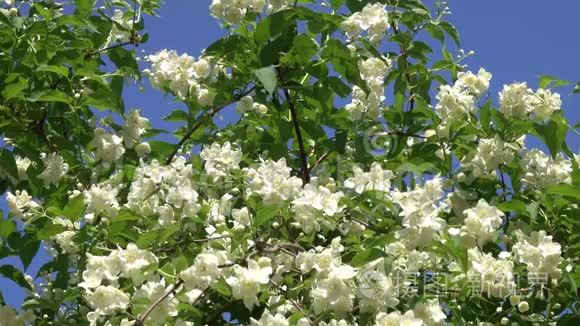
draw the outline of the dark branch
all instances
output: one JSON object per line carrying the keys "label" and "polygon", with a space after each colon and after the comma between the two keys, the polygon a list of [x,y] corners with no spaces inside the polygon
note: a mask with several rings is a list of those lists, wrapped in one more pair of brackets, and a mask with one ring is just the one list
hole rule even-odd
{"label": "dark branch", "polygon": [[289,93],[288,89],[283,89],[284,94],[291,114],[292,120],[296,135],[296,139],[298,143],[302,168],[302,179],[305,184],[310,182],[310,174],[308,166],[308,161],[303,139],[301,131],[295,106]]}
{"label": "dark branch", "polygon": [[[408,54],[406,50],[403,45],[400,45],[400,48],[401,54],[404,58],[404,62],[405,76],[409,85],[409,87],[411,87],[412,81],[410,74],[408,72],[408,65],[407,60]],[[414,109],[415,101],[414,99],[412,90],[410,90],[409,93],[409,111],[411,111]],[[396,24],[394,23],[391,25],[396,36],[397,35],[399,34],[399,30]]]}

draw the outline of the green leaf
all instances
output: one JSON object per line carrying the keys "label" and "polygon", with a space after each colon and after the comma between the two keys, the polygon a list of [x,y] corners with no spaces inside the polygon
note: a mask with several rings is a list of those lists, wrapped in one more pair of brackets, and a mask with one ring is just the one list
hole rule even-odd
{"label": "green leaf", "polygon": [[548,75],[541,75],[539,78],[539,83],[538,87],[541,88],[548,88],[562,86],[568,85],[570,82],[556,78],[556,77]]}
{"label": "green leaf", "polygon": [[350,264],[354,267],[358,267],[377,259],[385,256],[385,253],[381,250],[377,248],[370,248],[363,250],[355,255],[351,261]]}
{"label": "green leaf", "polygon": [[23,264],[26,270],[30,264],[37,253],[40,245],[40,243],[33,234],[27,234],[22,238],[18,248],[18,254]]}
{"label": "green leaf", "polygon": [[63,209],[63,214],[64,216],[69,218],[71,221],[75,221],[79,219],[83,214],[85,210],[85,205],[82,194],[77,196],[73,198],[71,199],[70,199]]}
{"label": "green leaf", "polygon": [[572,92],[572,94],[576,94],[580,93],[580,83],[577,83],[574,88]]}
{"label": "green leaf", "polygon": [[511,200],[513,201],[508,201],[500,203],[497,207],[497,208],[503,212],[515,212],[519,214],[524,214],[525,216],[528,212],[526,208],[526,204],[523,202],[519,200]]}
{"label": "green leaf", "polygon": [[24,94],[23,92],[27,87],[28,89],[28,83],[26,79],[22,77],[19,76],[16,81],[9,84],[2,90],[2,97],[3,97],[5,101],[9,100],[13,98],[22,98]]}
{"label": "green leaf", "polygon": [[166,142],[153,140],[155,141],[149,141],[149,144],[151,148],[151,153],[154,157],[161,158],[166,158],[168,157],[170,153],[172,153],[175,148],[175,145]]}
{"label": "green leaf", "polygon": [[18,180],[18,172],[15,159],[13,153],[7,149],[1,149],[0,152],[0,168],[4,171],[10,176],[16,180]]}
{"label": "green leaf", "polygon": [[2,213],[0,210],[0,238],[5,239],[7,239],[10,235],[10,234],[16,230],[16,223],[13,221],[9,219],[3,219]]}
{"label": "green leaf", "polygon": [[259,204],[256,210],[258,210],[257,211],[254,218],[254,226],[257,228],[263,225],[269,221],[276,216],[276,215],[279,211],[279,207],[274,205]]}
{"label": "green leaf", "polygon": [[71,100],[69,96],[68,96],[63,92],[59,90],[46,90],[44,91],[36,92],[30,96],[29,101],[32,102],[36,102],[40,101],[45,102],[60,102],[70,104]]}
{"label": "green leaf", "polygon": [[65,231],[66,229],[65,227],[59,224],[48,224],[40,230],[38,231],[36,235],[38,240],[47,240],[56,235],[61,233]]}
{"label": "green leaf", "polygon": [[140,78],[140,71],[136,60],[133,54],[129,51],[121,47],[118,47],[108,50],[108,55],[112,62],[116,65],[118,69],[125,72],[138,79]]}
{"label": "green leaf", "polygon": [[29,284],[26,280],[23,273],[15,267],[11,265],[2,265],[4,266],[0,266],[0,275],[1,275],[13,281],[22,287],[27,289],[32,290],[32,289]]}
{"label": "green leaf", "polygon": [[286,9],[288,10],[283,10],[268,16],[264,19],[260,21],[256,27],[254,34],[254,38],[258,44],[261,44],[284,33],[288,28],[290,24],[293,20],[292,17],[296,12],[292,9]]}
{"label": "green leaf", "polygon": [[169,114],[169,115],[164,117],[163,120],[170,121],[185,121],[185,122],[189,121],[189,118],[187,113],[181,110],[176,110]]}
{"label": "green leaf", "polygon": [[259,69],[253,71],[254,75],[256,76],[263,86],[266,91],[272,95],[277,87],[277,74],[276,70],[274,66],[270,66]]}
{"label": "green leaf", "polygon": [[339,9],[345,2],[347,0],[330,0],[331,7],[335,10]]}
{"label": "green leaf", "polygon": [[566,122],[562,116],[561,112],[553,114],[553,115],[550,121],[546,124],[535,124],[535,130],[536,134],[541,138],[548,147],[551,153],[552,157],[555,157],[560,151],[564,147],[568,126]]}
{"label": "green leaf", "polygon": [[68,77],[69,73],[69,69],[68,68],[63,66],[45,65],[44,64],[39,66],[38,65],[37,71],[47,72],[51,72],[55,73],[64,77]]}
{"label": "green leaf", "polygon": [[459,34],[455,27],[451,24],[445,21],[441,21],[438,25],[439,26],[450,36],[458,47],[460,46],[460,41]]}
{"label": "green leaf", "polygon": [[94,6],[96,0],[76,0],[75,3],[76,3],[76,7],[75,14],[83,17],[88,15],[92,10]]}
{"label": "green leaf", "polygon": [[557,185],[551,186],[546,189],[546,193],[551,194],[557,195],[561,195],[573,198],[580,200],[580,188],[576,185],[562,184]]}

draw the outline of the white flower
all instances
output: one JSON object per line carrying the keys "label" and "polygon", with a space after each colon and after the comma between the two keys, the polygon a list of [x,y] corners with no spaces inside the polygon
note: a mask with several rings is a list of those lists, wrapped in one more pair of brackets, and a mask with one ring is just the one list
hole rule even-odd
{"label": "white flower", "polygon": [[484,69],[480,68],[476,76],[471,71],[465,72],[459,72],[457,76],[458,80],[457,79],[456,85],[466,88],[472,95],[479,96],[486,92],[489,87],[490,82],[492,75]]}
{"label": "white flower", "polygon": [[180,277],[184,280],[186,289],[190,290],[193,289],[204,289],[209,286],[219,278],[222,276],[223,271],[219,266],[227,263],[227,257],[225,252],[221,251],[206,250],[196,256],[195,260],[193,265],[180,273]]}
{"label": "white flower", "polygon": [[438,216],[441,211],[446,208],[442,200],[444,193],[442,187],[442,182],[439,176],[433,179],[426,181],[423,187],[416,187],[413,191],[403,192],[396,191],[391,194],[394,202],[400,206],[401,210],[400,214],[403,218],[402,223],[406,228],[401,236],[408,243],[407,246],[412,247],[419,245],[426,245],[431,241],[434,233],[443,230],[446,221]]}
{"label": "white flower", "polygon": [[480,140],[476,149],[462,160],[461,164],[464,169],[472,171],[475,177],[483,175],[488,175],[496,170],[503,164],[509,164],[513,159],[517,145],[504,142],[497,134],[494,138]]}
{"label": "white flower", "polygon": [[356,192],[360,194],[365,191],[373,191],[371,190],[387,192],[390,188],[390,180],[394,178],[392,171],[388,170],[383,170],[380,164],[375,161],[371,166],[370,171],[366,173],[356,166],[353,169],[354,176],[348,179],[344,182],[344,186],[348,188],[353,188]]}
{"label": "white flower", "polygon": [[105,163],[111,163],[120,159],[125,152],[125,149],[123,145],[123,139],[116,135],[107,133],[101,128],[97,128],[94,133],[95,137],[92,141],[90,145],[96,147],[94,152],[96,160],[101,160]]}
{"label": "white flower", "polygon": [[[362,89],[355,85],[352,90],[352,102],[344,107],[349,114],[351,120],[356,121],[361,119],[365,116],[375,120],[381,116],[380,107],[381,103],[384,99],[382,91],[382,81],[378,80],[370,81],[374,86],[368,94]],[[380,90],[376,92],[371,92],[376,89],[378,85]]]}
{"label": "white flower", "polygon": [[533,93],[526,83],[513,83],[515,84],[504,85],[503,89],[499,94],[499,104],[500,102],[499,111],[508,118],[525,119],[532,110],[532,99]]}
{"label": "white flower", "polygon": [[[145,283],[137,290],[133,296],[133,301],[138,302],[140,307],[137,311],[142,311],[152,303],[155,302],[165,294],[166,288],[166,284],[164,278],[157,282],[149,282]],[[178,313],[177,307],[180,301],[172,294],[168,294],[170,295],[157,304],[154,310],[149,315],[146,322],[151,322],[155,325],[165,325],[167,317],[176,317]]]}
{"label": "white flower", "polygon": [[274,202],[291,200],[298,196],[302,187],[302,179],[290,175],[291,168],[287,166],[284,157],[276,161],[268,160],[266,161],[262,160],[258,169],[250,168],[244,169],[245,175],[245,182],[247,197],[255,193],[261,196],[264,201],[269,202]]}
{"label": "white flower", "polygon": [[57,184],[60,180],[68,171],[69,165],[64,161],[63,157],[53,152],[48,154],[42,153],[41,158],[45,166],[44,170],[38,177],[44,181],[45,186],[49,186],[52,184]]}
{"label": "white flower", "polygon": [[484,199],[480,199],[475,207],[468,209],[463,212],[466,217],[464,222],[465,224],[462,228],[462,230],[476,239],[479,246],[481,246],[492,236],[494,232],[498,230],[502,224],[504,214],[494,206],[489,205]]}
{"label": "white flower", "polygon": [[300,196],[293,201],[294,218],[305,232],[310,233],[318,229],[319,225],[317,215],[322,213],[330,217],[334,216],[342,211],[343,207],[338,204],[343,195],[341,191],[333,192],[329,189],[320,185],[318,187],[313,183],[305,185]]}
{"label": "white flower", "polygon": [[571,177],[572,169],[571,161],[566,159],[559,153],[554,159],[538,149],[533,149],[525,152],[524,156],[520,163],[524,172],[523,181],[527,187],[539,189],[562,183],[566,183],[570,184],[572,181]]}
{"label": "white flower", "polygon": [[547,276],[557,279],[561,277],[562,272],[559,266],[563,260],[561,256],[561,245],[552,241],[552,236],[548,236],[545,231],[532,232],[529,237],[525,236],[519,229],[516,235],[519,241],[514,244],[512,250],[518,262],[526,264],[531,279],[542,282],[541,278],[544,277],[544,282],[547,282]]}
{"label": "white flower", "polygon": [[252,97],[248,95],[246,95],[239,100],[237,105],[236,110],[238,113],[242,114],[249,111],[253,109],[254,102]]}
{"label": "white flower", "polygon": [[132,278],[134,284],[139,284],[152,275],[155,270],[150,270],[153,265],[157,265],[158,261],[157,257],[152,252],[140,249],[134,244],[130,242],[125,250],[119,248],[117,256],[119,260],[121,272],[124,277]]}
{"label": "white flower", "polygon": [[116,216],[119,209],[119,205],[116,197],[118,193],[118,189],[108,184],[101,184],[99,185],[91,185],[91,187],[83,192],[84,202],[86,205],[86,213],[97,215],[101,213],[105,213],[109,216],[112,217]]}
{"label": "white flower", "polygon": [[495,259],[490,253],[484,254],[476,247],[468,250],[469,271],[467,276],[471,282],[475,282],[482,291],[487,293],[492,296],[500,298],[504,298],[513,293],[515,288],[513,272],[513,262],[505,258]]}
{"label": "white flower", "polygon": [[32,196],[29,196],[26,190],[18,190],[13,194],[7,191],[6,198],[11,213],[17,218],[26,219],[34,215],[34,212],[30,212],[29,210],[41,206],[33,200],[32,201]]}
{"label": "white flower", "polygon": [[251,225],[251,215],[247,207],[244,207],[240,209],[233,209],[231,213],[233,219],[234,227],[232,227],[236,230],[243,230]]}
{"label": "white flower", "polygon": [[425,302],[421,302],[417,303],[414,309],[415,316],[423,320],[424,325],[429,326],[439,325],[443,325],[445,320],[447,316],[446,315],[441,308],[438,299],[432,299]]}
{"label": "white flower", "polygon": [[446,124],[464,119],[466,119],[471,112],[475,111],[475,97],[469,94],[469,92],[461,87],[445,85],[440,87],[439,91],[436,96],[438,102],[435,108],[435,110],[440,119]]}
{"label": "white flower", "polygon": [[522,313],[524,313],[528,311],[530,307],[527,301],[523,301],[519,303],[517,307],[519,312]]}
{"label": "white flower", "polygon": [[139,110],[132,110],[126,120],[123,129],[123,135],[124,143],[126,148],[133,148],[139,141],[144,133],[146,128],[149,124],[149,120],[140,116]]}
{"label": "white flower", "polygon": [[385,61],[375,57],[370,57],[369,59],[358,61],[358,66],[360,71],[361,77],[364,81],[368,81],[377,80],[383,81],[387,75],[391,67],[391,59],[385,59]]}
{"label": "white flower", "polygon": [[20,181],[27,180],[28,180],[28,178],[27,171],[31,164],[31,160],[26,157],[21,157],[17,155],[15,157],[16,165],[18,173],[18,177]]}
{"label": "white flower", "polygon": [[[131,31],[133,27],[133,16],[132,12],[124,12],[116,8],[113,15],[110,19],[116,23],[116,24],[112,24],[111,30],[107,42],[108,45],[112,42],[128,42],[131,35]],[[135,20],[136,24],[139,20],[138,15]],[[117,24],[123,27],[123,29],[119,28]]]}
{"label": "white flower", "polygon": [[215,143],[212,144],[208,147],[204,147],[199,156],[205,161],[205,169],[208,175],[215,177],[226,177],[232,170],[239,169],[239,164],[242,158],[242,152],[236,148],[232,148],[230,142],[226,142],[222,145]]}
{"label": "white flower", "polygon": [[75,243],[74,239],[78,233],[75,231],[68,230],[60,233],[54,236],[54,239],[63,251],[68,254],[73,254],[78,253],[80,249],[77,243]]}
{"label": "white flower", "polygon": [[87,252],[87,264],[85,269],[82,274],[83,282],[79,283],[79,286],[84,288],[87,290],[100,286],[103,280],[107,281],[110,283],[115,283],[121,268],[117,255],[118,255],[118,251],[114,250],[107,256],[95,256]]}
{"label": "white flower", "polygon": [[259,305],[258,303],[257,294],[259,293],[261,284],[266,284],[270,281],[269,277],[272,273],[272,268],[267,264],[257,262],[251,259],[246,260],[249,267],[245,268],[238,265],[234,266],[234,275],[226,279],[227,284],[232,288],[232,294],[235,299],[242,299],[246,307],[251,310],[254,305]]}
{"label": "white flower", "polygon": [[151,69],[144,70],[144,74],[148,77],[153,86],[163,90],[169,91],[174,95],[182,99],[185,99],[191,96],[195,96],[201,105],[211,105],[215,94],[202,86],[202,82],[215,79],[222,70],[220,65],[208,57],[201,57],[198,62],[192,57],[186,54],[178,55],[176,51],[165,49],[155,54],[147,56],[147,61],[151,62]]}
{"label": "white flower", "polygon": [[361,12],[354,13],[345,20],[341,25],[341,27],[345,32],[348,38],[353,38],[363,31],[368,31],[368,36],[370,41],[375,44],[378,44],[390,26],[388,22],[388,16],[385,10],[385,6],[379,3],[371,4],[370,3],[365,6]]}
{"label": "white flower", "polygon": [[272,315],[270,312],[266,311],[262,314],[260,320],[256,320],[253,318],[251,318],[250,325],[253,326],[289,326],[289,322],[282,314],[278,313],[276,315]]}
{"label": "white flower", "polygon": [[338,314],[344,314],[353,310],[354,289],[354,278],[356,274],[356,270],[352,267],[348,265],[341,265],[333,268],[326,274],[320,274],[316,280],[311,291],[311,295],[313,299],[312,305],[315,313],[319,314],[327,310],[332,310]]}
{"label": "white flower", "polygon": [[560,98],[560,94],[556,93],[552,93],[549,89],[538,89],[532,97],[532,112],[535,121],[540,122],[547,122],[551,118],[553,113],[560,110],[562,106],[562,101]]}
{"label": "white flower", "polygon": [[531,101],[532,109],[532,113],[535,121],[540,122],[546,122],[550,119],[552,114],[556,111],[561,110],[562,102],[558,93],[553,93],[548,89],[538,89],[532,97]]}
{"label": "white flower", "polygon": [[149,143],[147,142],[144,142],[140,143],[135,146],[135,150],[138,156],[141,157],[142,157],[150,153],[151,153],[151,147]]}
{"label": "white flower", "polygon": [[129,295],[121,290],[115,287],[111,286],[98,286],[94,291],[89,293],[88,297],[88,301],[90,305],[95,311],[99,315],[110,315],[114,313],[118,310],[123,310],[127,308],[129,304]]}
{"label": "white flower", "polygon": [[421,319],[416,317],[413,310],[408,310],[403,316],[399,311],[395,311],[388,314],[383,312],[376,315],[375,320],[375,325],[378,326],[422,326],[423,322]]}

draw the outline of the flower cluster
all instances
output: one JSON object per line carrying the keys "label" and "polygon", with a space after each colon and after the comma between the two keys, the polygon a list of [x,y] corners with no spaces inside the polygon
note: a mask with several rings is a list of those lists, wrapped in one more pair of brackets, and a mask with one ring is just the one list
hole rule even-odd
{"label": "flower cluster", "polygon": [[547,155],[538,149],[532,149],[525,152],[521,161],[521,166],[524,172],[523,181],[528,187],[539,189],[545,188],[555,184],[566,183],[571,183],[572,164],[570,160],[564,158],[560,153],[554,158]]}
{"label": "flower cluster", "polygon": [[356,193],[361,194],[365,191],[376,191],[389,192],[391,181],[394,177],[393,171],[388,170],[384,170],[379,163],[375,162],[371,166],[369,172],[365,172],[357,166],[353,167],[353,175],[354,176],[344,181],[344,186],[348,188],[354,189]]}
{"label": "flower cluster", "polygon": [[430,244],[434,235],[445,227],[445,221],[438,215],[445,210],[447,205],[442,201],[444,194],[441,177],[437,177],[433,179],[425,182],[423,186],[407,192],[402,192],[396,191],[391,194],[393,201],[401,207],[402,224],[405,228],[397,233],[400,240],[398,244],[410,249]]}
{"label": "flower cluster", "polygon": [[377,44],[381,41],[386,32],[390,26],[387,12],[385,10],[385,5],[378,3],[373,4],[369,3],[359,12],[355,12],[344,21],[341,25],[341,27],[345,32],[348,38],[354,38],[364,31],[368,31],[368,38],[372,43]]}
{"label": "flower cluster", "polygon": [[443,311],[437,299],[433,299],[426,302],[421,302],[417,304],[413,310],[409,310],[402,314],[398,311],[396,311],[389,313],[382,312],[376,315],[375,322],[376,326],[407,325],[418,326],[423,325],[430,326],[443,325],[447,316]]}
{"label": "flower cluster", "polygon": [[230,174],[234,170],[239,168],[239,164],[242,159],[242,154],[240,150],[233,148],[229,142],[227,142],[222,145],[215,143],[208,147],[204,147],[199,156],[205,161],[205,169],[209,176],[216,177],[223,177]]}
{"label": "flower cluster", "polygon": [[94,159],[101,162],[103,166],[108,167],[113,163],[122,158],[127,149],[135,149],[138,155],[142,156],[150,152],[150,148],[149,144],[145,142],[141,143],[141,138],[149,124],[149,120],[141,116],[138,110],[132,110],[129,114],[122,129],[118,134],[114,132],[110,133],[103,128],[96,128],[94,132],[94,137],[89,145],[94,151]]}
{"label": "flower cluster", "polygon": [[436,113],[442,121],[441,129],[448,128],[451,123],[467,118],[475,111],[477,98],[487,91],[492,75],[481,68],[476,75],[471,72],[467,72],[458,74],[458,79],[453,86],[446,85],[442,86],[436,96],[438,102],[435,108]]}
{"label": "flower cluster", "polygon": [[283,158],[277,161],[267,160],[262,160],[257,168],[244,168],[246,193],[249,196],[253,194],[259,194],[265,202],[275,202],[291,200],[295,198],[299,195],[303,183],[301,179],[295,176],[291,176],[291,168],[286,165],[286,160]]}
{"label": "flower cluster", "polygon": [[144,70],[144,74],[148,77],[153,86],[170,92],[182,99],[193,97],[203,106],[212,106],[216,94],[203,84],[214,80],[223,70],[222,66],[213,59],[209,57],[200,57],[197,61],[192,57],[186,54],[178,55],[176,51],[165,49],[155,54],[147,56],[147,61],[151,62],[151,68]]}
{"label": "flower cluster", "polygon": [[285,8],[291,4],[293,0],[268,0],[267,5],[265,0],[213,0],[209,8],[212,15],[228,24],[235,25],[239,25],[249,11],[254,11],[261,13],[265,8],[268,13],[275,12]]}
{"label": "flower cluster", "polygon": [[186,164],[186,160],[182,157],[178,157],[170,165],[164,166],[155,160],[148,164],[142,162],[135,172],[134,180],[131,185],[127,198],[126,207],[139,213],[145,216],[157,216],[159,225],[162,226],[167,226],[175,223],[183,217],[189,217],[194,216],[199,209],[198,198],[198,194],[196,190],[196,186],[192,180],[194,174],[194,170],[191,164]]}
{"label": "flower cluster", "polygon": [[509,164],[514,158],[518,150],[518,145],[506,142],[497,135],[493,138],[479,140],[477,148],[462,159],[461,166],[467,171],[469,171],[476,177],[492,174],[503,164]]}
{"label": "flower cluster", "polygon": [[515,84],[504,85],[503,89],[499,94],[499,99],[500,105],[499,109],[507,118],[526,119],[530,118],[535,121],[540,123],[548,121],[551,117],[553,113],[561,109],[562,102],[558,93],[553,93],[548,89],[538,89],[535,93],[528,87],[526,83],[513,83]]}
{"label": "flower cluster", "polygon": [[87,300],[94,311],[90,312],[87,317],[92,324],[96,324],[98,320],[102,317],[113,314],[117,311],[126,309],[129,305],[131,296],[119,288],[119,278],[126,278],[131,280],[135,286],[154,279],[153,272],[156,268],[158,261],[157,257],[152,253],[148,251],[139,249],[135,244],[129,244],[126,249],[120,249],[113,250],[106,256],[95,256],[91,254],[87,254],[87,266],[82,275],[83,281],[78,285],[85,290]]}
{"label": "flower cluster", "polygon": [[352,102],[345,107],[352,120],[360,120],[364,115],[368,115],[372,119],[377,119],[381,116],[380,107],[384,99],[384,80],[391,68],[391,59],[383,58],[381,59],[372,57],[365,60],[359,61],[359,68],[361,77],[366,83],[369,90],[368,94],[362,89],[355,85],[352,91]]}
{"label": "flower cluster", "polygon": [[269,108],[265,105],[254,101],[252,97],[248,95],[241,98],[238,103],[236,110],[238,113],[243,114],[253,111],[259,114],[266,114]]}

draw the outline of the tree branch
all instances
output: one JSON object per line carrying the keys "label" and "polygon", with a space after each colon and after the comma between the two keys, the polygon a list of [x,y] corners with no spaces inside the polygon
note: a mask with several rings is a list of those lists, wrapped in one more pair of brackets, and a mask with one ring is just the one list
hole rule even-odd
{"label": "tree branch", "polygon": [[144,326],[147,318],[158,305],[160,304],[168,297],[180,286],[185,282],[181,279],[178,279],[176,283],[168,287],[164,294],[148,307],[142,315],[137,319],[135,324],[140,326]]}
{"label": "tree branch", "polygon": [[[410,76],[407,71],[408,71],[408,65],[407,60],[408,54],[406,50],[403,46],[404,45],[400,45],[400,48],[401,54],[404,58],[404,62],[405,76],[409,85],[410,88],[412,81],[412,80]],[[411,111],[414,109],[415,101],[413,97],[413,93],[410,89],[409,92],[409,111]],[[399,35],[399,30],[395,23],[393,23],[392,26],[395,35]]]}
{"label": "tree branch", "polygon": [[84,58],[87,59],[93,56],[94,55],[116,48],[121,47],[132,44],[137,44],[136,40],[132,38],[132,39],[128,41],[120,43],[110,46],[100,49],[94,51],[87,54],[86,54]]}
{"label": "tree branch", "polygon": [[284,94],[286,98],[292,118],[292,122],[294,127],[299,148],[302,167],[302,179],[305,184],[310,182],[310,175],[308,165],[307,155],[305,149],[297,114],[296,109],[288,90],[287,89],[283,89]]}
{"label": "tree branch", "polygon": [[166,164],[170,164],[177,153],[185,143],[193,134],[194,132],[207,122],[207,120],[213,117],[223,109],[228,106],[238,101],[243,97],[247,95],[253,91],[255,87],[251,87],[250,89],[234,97],[234,100],[231,101],[213,109],[201,115],[197,122],[191,127],[178,143],[173,151],[166,160]]}

